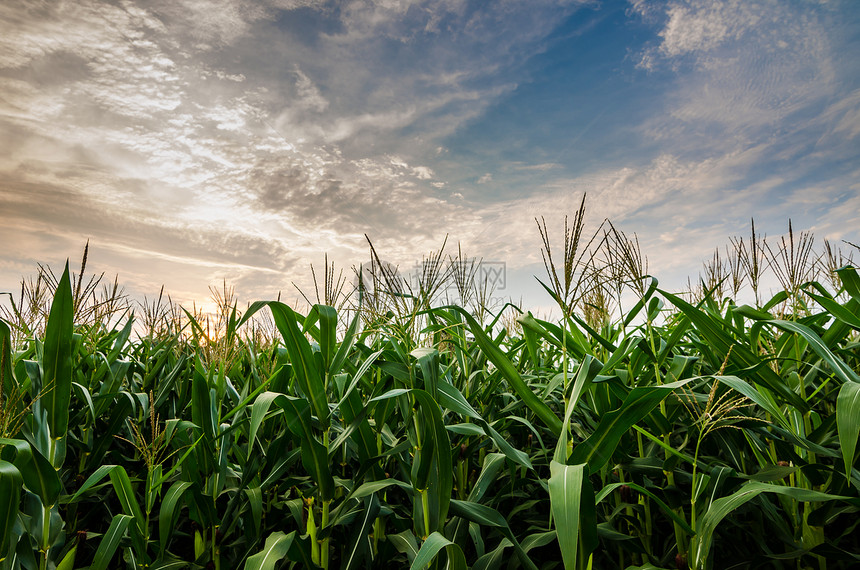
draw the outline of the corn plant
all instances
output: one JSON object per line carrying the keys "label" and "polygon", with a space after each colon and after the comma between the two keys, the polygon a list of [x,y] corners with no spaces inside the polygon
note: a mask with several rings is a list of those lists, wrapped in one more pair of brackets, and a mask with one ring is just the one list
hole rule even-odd
{"label": "corn plant", "polygon": [[[750,240],[735,240],[725,258],[714,257],[694,298],[661,289],[635,239],[606,221],[587,241],[584,201],[557,257],[545,222],[540,225],[551,295],[562,311],[556,319],[538,317],[513,305],[489,307],[461,250],[444,270],[442,249],[429,257],[422,280],[410,289],[380,268],[372,295],[360,285],[350,300],[327,260],[322,284],[302,311],[276,300],[241,307],[227,284],[216,292],[216,315],[178,308],[162,293],[138,306],[102,304],[90,280],[65,272],[30,291],[32,311],[18,297],[0,319],[0,568],[444,568],[852,568],[860,558],[860,477],[856,447],[860,429],[860,275],[832,246],[819,256],[805,232],[767,243],[754,230]],[[464,306],[452,305],[439,291],[450,270]],[[762,282],[773,271],[783,290],[764,294]],[[744,282],[753,290],[751,305],[740,303]]]}

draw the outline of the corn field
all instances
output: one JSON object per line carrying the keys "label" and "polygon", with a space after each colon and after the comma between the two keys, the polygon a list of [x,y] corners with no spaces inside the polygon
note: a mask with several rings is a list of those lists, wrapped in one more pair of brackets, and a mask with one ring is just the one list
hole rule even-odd
{"label": "corn field", "polygon": [[[344,281],[327,262],[321,288],[305,312],[277,301],[255,302],[241,311],[227,287],[220,293],[217,319],[157,299],[132,306],[115,282],[99,290],[101,280],[65,271],[57,278],[46,267],[1,314],[0,344],[0,569],[215,568],[452,568],[605,569],[860,568],[860,478],[856,452],[860,420],[860,274],[828,244],[819,255],[807,233],[768,242],[753,232],[713,258],[687,294],[666,292],[649,273],[637,241],[607,223],[589,235],[583,226],[584,204],[556,245],[545,222],[538,223],[547,275],[540,278],[561,316],[542,319],[511,305],[492,310],[481,304],[482,289],[459,264],[464,306],[439,304],[434,274],[414,290],[392,292],[391,275],[377,272],[376,294],[345,294]],[[775,294],[761,290],[768,275],[781,285]],[[741,290],[752,301],[737,304]]]}

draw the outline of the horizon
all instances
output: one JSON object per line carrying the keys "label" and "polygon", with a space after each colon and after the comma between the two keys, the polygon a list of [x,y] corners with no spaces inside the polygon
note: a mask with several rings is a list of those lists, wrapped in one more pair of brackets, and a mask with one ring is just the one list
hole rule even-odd
{"label": "horizon", "polygon": [[[441,249],[410,268],[401,269],[371,255],[377,262],[350,268],[352,275],[332,266],[312,267],[311,289],[301,289],[292,281],[295,298],[286,298],[281,291],[269,299],[247,299],[229,282],[209,286],[209,297],[189,302],[175,301],[163,285],[156,296],[153,291],[140,296],[126,290],[119,274],[113,277],[91,270],[87,243],[79,266],[72,258],[57,266],[39,262],[35,273],[20,277],[20,295],[29,298],[38,289],[37,276],[43,282],[41,314],[27,314],[19,304],[23,317],[15,318],[12,312],[17,303],[14,291],[0,291],[0,296],[12,298],[12,305],[0,301],[0,316],[15,326],[44,326],[51,303],[51,285],[44,287],[45,282],[57,284],[64,266],[70,273],[73,287],[83,287],[82,316],[98,305],[115,306],[102,317],[83,317],[79,324],[92,322],[116,328],[133,318],[138,335],[151,314],[159,313],[172,322],[184,312],[194,316],[204,327],[219,327],[232,308],[238,308],[240,317],[255,302],[277,301],[286,303],[301,315],[309,314],[314,304],[332,305],[347,321],[349,312],[363,306],[366,314],[382,309],[411,312],[406,303],[401,307],[397,297],[423,298],[422,292],[433,289],[428,307],[461,306],[482,319],[499,319],[511,304],[522,314],[532,314],[537,318],[552,321],[560,319],[559,304],[548,290],[564,287],[564,263],[556,247],[552,248],[555,267],[544,267],[544,275],[530,276],[550,302],[532,307],[505,294],[507,277],[504,265],[472,258]],[[846,252],[833,243],[817,249],[813,234],[801,230],[769,241],[761,234],[733,238],[723,257],[706,260],[696,280],[688,277],[685,287],[668,287],[650,271],[639,279],[649,282],[656,279],[658,288],[694,303],[707,297],[738,306],[766,307],[779,313],[791,309],[784,293],[794,289],[787,281],[794,279],[800,293],[810,284],[820,292],[822,286],[834,295],[847,293],[838,282],[835,269],[856,266],[854,255],[860,251],[860,245],[844,241],[851,248]],[[574,282],[582,276],[585,284],[591,271],[599,270],[601,291],[608,296],[605,305],[607,324],[620,324],[642,295],[626,270],[622,275],[609,270],[610,258],[638,255],[635,249],[624,252],[609,239],[588,255],[580,270],[573,270]],[[594,281],[571,299],[572,313],[588,322],[593,303]],[[747,267],[753,260],[748,248],[755,236],[762,264],[755,287]],[[377,288],[385,293],[379,300],[361,303],[358,284],[360,275],[370,300]],[[658,320],[679,310],[670,303],[662,308]],[[460,295],[464,282],[472,292],[466,300]],[[631,239],[626,246],[636,248],[635,238],[620,233],[621,239]],[[647,269],[647,259],[642,258],[638,269]],[[553,271],[562,282],[553,285]],[[641,315],[632,321],[641,324]],[[588,239],[579,241],[580,249]],[[426,278],[435,273],[436,279]]]}

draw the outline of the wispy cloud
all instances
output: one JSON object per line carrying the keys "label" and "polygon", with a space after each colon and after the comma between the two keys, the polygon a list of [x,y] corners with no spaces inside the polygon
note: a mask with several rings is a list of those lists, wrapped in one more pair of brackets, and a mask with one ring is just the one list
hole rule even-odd
{"label": "wispy cloud", "polygon": [[[409,262],[450,234],[484,255],[503,257],[514,265],[530,264],[538,250],[532,217],[572,211],[581,192],[589,191],[593,212],[639,229],[669,265],[700,257],[692,241],[730,233],[755,209],[776,220],[793,208],[809,213],[806,218],[834,236],[841,220],[854,223],[837,205],[856,201],[856,140],[860,130],[860,83],[844,50],[850,34],[837,25],[845,4],[679,0],[594,3],[523,0],[487,3],[423,0],[315,2],[310,0],[193,0],[109,3],[92,0],[64,0],[54,3],[10,2],[0,8],[0,238],[20,253],[8,267],[53,255],[63,243],[73,255],[89,236],[126,278],[142,287],[163,278],[191,293],[227,274],[242,282],[247,295],[260,295],[297,276],[284,274],[319,258],[324,250],[347,262],[366,257],[365,233],[394,261]],[[469,153],[450,151],[452,140],[545,79],[551,66],[568,61],[563,77],[597,58],[592,52],[557,54],[565,38],[591,33],[601,52],[601,25],[613,12],[651,31],[649,44],[630,44],[628,59],[598,65],[601,76],[584,76],[559,88],[564,95],[548,99],[560,109],[549,120],[540,100],[513,109],[554,151],[532,150],[504,113],[493,116],[504,135]],[[568,100],[581,85],[607,100],[581,121],[549,123],[579,105]],[[617,76],[630,83],[630,99],[597,88]],[[587,159],[567,157],[598,142],[603,145]],[[550,63],[532,67],[533,60],[551,52]],[[180,285],[187,270],[198,285]],[[0,269],[7,281],[18,270]]]}
{"label": "wispy cloud", "polygon": [[660,21],[659,41],[641,52],[640,66],[653,70],[667,67],[675,72],[675,90],[666,97],[668,116],[657,117],[646,126],[650,135],[659,140],[683,137],[685,144],[735,144],[794,130],[791,124],[811,110],[817,115],[818,107],[846,94],[837,71],[838,46],[831,31],[834,15],[825,4],[810,9],[773,0],[753,2],[688,0],[656,3],[635,3],[634,10],[650,21]]}
{"label": "wispy cloud", "polygon": [[548,224],[561,235],[562,215],[575,211],[583,194],[588,194],[588,211],[592,231],[603,218],[609,218],[625,231],[638,234],[644,253],[650,258],[650,268],[670,286],[682,286],[684,278],[694,272],[716,247],[726,245],[730,236],[747,234],[751,216],[755,217],[758,230],[774,235],[783,234],[788,217],[794,218],[795,227],[809,228],[829,239],[843,239],[859,221],[860,188],[856,172],[812,185],[797,182],[806,170],[801,166],[777,174],[757,175],[758,166],[771,152],[766,144],[698,160],[684,159],[671,154],[662,154],[645,165],[613,168],[574,178],[558,178],[541,186],[525,197],[501,202],[477,210],[481,217],[480,229],[467,236],[465,243],[488,256],[506,260],[512,270],[540,263],[538,237],[533,218],[545,216]]}
{"label": "wispy cloud", "polygon": [[[325,249],[363,252],[365,232],[397,251],[424,249],[427,243],[441,239],[447,228],[470,217],[456,194],[419,157],[463,121],[475,116],[495,97],[513,87],[506,80],[475,83],[476,78],[492,78],[499,66],[526,59],[554,24],[539,14],[570,12],[550,4],[509,3],[478,11],[462,2],[345,3],[338,8],[313,2],[171,2],[110,4],[85,0],[53,4],[13,3],[2,6],[0,46],[0,135],[7,150],[0,157],[4,187],[3,221],[78,240],[95,236],[112,251],[162,251],[163,261],[193,258],[214,269],[222,262],[238,268],[285,269]],[[481,45],[499,46],[504,58],[462,59],[457,53]],[[315,30],[311,37],[290,32],[293,18]],[[405,50],[409,57],[400,64],[390,57],[394,48]],[[451,43],[434,41],[443,34]]]}

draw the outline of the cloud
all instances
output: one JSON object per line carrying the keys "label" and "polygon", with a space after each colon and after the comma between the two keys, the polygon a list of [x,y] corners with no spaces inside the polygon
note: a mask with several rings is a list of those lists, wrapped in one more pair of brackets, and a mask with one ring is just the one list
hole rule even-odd
{"label": "cloud", "polygon": [[608,168],[602,171],[571,178],[556,178],[525,197],[504,201],[479,209],[483,231],[470,234],[464,241],[487,255],[505,259],[512,268],[539,262],[539,240],[533,218],[545,216],[549,227],[561,228],[563,214],[575,212],[584,193],[588,196],[588,217],[592,230],[606,217],[627,231],[638,233],[655,270],[673,271],[690,266],[707,256],[713,247],[744,228],[754,214],[763,227],[784,222],[782,207],[769,211],[762,207],[789,187],[793,173],[787,171],[785,179],[762,179],[759,184],[749,183],[751,173],[766,151],[765,147],[753,147],[702,160],[685,160],[671,154],[662,154],[645,165]]}
{"label": "cloud", "polygon": [[720,145],[750,142],[791,128],[789,119],[803,119],[805,114],[817,111],[822,103],[839,93],[838,75],[834,58],[836,51],[830,30],[833,16],[825,7],[802,7],[773,0],[746,2],[735,0],[688,0],[633,4],[633,11],[650,22],[660,21],[659,41],[641,52],[640,66],[653,70],[667,67],[675,73],[675,89],[667,94],[666,114],[648,122],[645,126],[648,135],[661,141],[682,138],[685,144],[708,145],[714,140]]}
{"label": "cloud", "polygon": [[763,14],[767,12],[767,7],[760,4],[733,1],[725,2],[700,3],[696,5],[673,4],[667,9],[668,20],[664,28],[659,34],[662,40],[659,46],[660,53],[668,57],[674,57],[694,53],[709,52],[719,47],[730,39],[737,39],[748,30],[757,26]]}
{"label": "cloud", "polygon": [[827,137],[836,137],[841,139],[854,140],[860,133],[860,89],[857,89],[831,104],[825,109],[820,118],[828,124],[829,130]]}
{"label": "cloud", "polygon": [[[424,150],[440,148],[437,141],[514,86],[504,79],[478,85],[476,78],[492,79],[500,62],[459,57],[479,45],[498,44],[508,61],[521,61],[540,48],[539,43],[553,24],[547,13],[567,14],[574,8],[514,1],[476,12],[457,0],[441,4],[420,2],[346,3],[338,12],[314,2],[181,1],[114,5],[87,0],[54,4],[16,3],[2,6],[5,25],[0,38],[1,137],[7,150],[0,158],[3,176],[16,181],[7,191],[8,200],[30,201],[22,187],[69,194],[122,220],[116,223],[93,222],[105,240],[120,245],[126,238],[120,230],[140,218],[187,231],[201,227],[200,240],[216,239],[209,228],[222,228],[239,235],[261,225],[272,231],[271,241],[320,230],[347,237],[328,239],[331,246],[370,232],[401,246],[444,235],[440,225],[464,217],[462,204],[450,204],[440,192],[446,183],[418,158]],[[287,12],[319,31],[325,42],[283,33],[278,17]],[[272,75],[257,54],[262,44],[283,72]],[[411,56],[407,63],[391,65],[392,40]],[[423,133],[420,137],[402,137],[408,129]],[[52,219],[61,227],[71,224],[57,215]],[[400,150],[398,161],[390,160],[395,146]],[[419,237],[402,240],[405,230]],[[325,27],[334,18],[341,26]],[[444,34],[451,42],[436,42]]]}
{"label": "cloud", "polygon": [[517,170],[528,171],[546,171],[555,169],[563,167],[561,164],[555,163],[542,163],[538,164],[517,164],[513,167]]}
{"label": "cloud", "polygon": [[[185,269],[203,284],[229,274],[255,290],[278,285],[284,272],[307,264],[325,250],[346,261],[366,256],[365,233],[391,261],[410,262],[451,234],[487,254],[528,263],[538,252],[532,216],[573,210],[577,194],[588,190],[595,214],[655,227],[672,222],[679,232],[653,230],[649,241],[683,248],[683,230],[700,235],[715,227],[726,228],[745,215],[737,191],[751,199],[789,190],[807,168],[820,168],[835,147],[846,164],[857,155],[844,145],[860,133],[860,90],[839,84],[838,43],[827,33],[828,9],[815,8],[798,15],[797,6],[771,2],[637,2],[631,12],[656,26],[655,42],[638,53],[652,76],[664,72],[671,80],[648,121],[624,127],[643,139],[633,154],[595,162],[575,176],[551,154],[533,161],[490,160],[471,171],[449,140],[532,77],[523,71],[528,61],[553,45],[552,35],[583,3],[519,0],[476,5],[462,0],[297,1],[203,0],[109,3],[67,0],[54,3],[14,2],[0,6],[0,221],[5,239],[36,259],[72,242],[72,252],[88,237],[139,286],[164,278],[181,287]],[[831,192],[848,174],[836,172],[816,188]],[[517,175],[535,188],[502,194]],[[759,164],[778,165],[779,177],[757,173]]]}
{"label": "cloud", "polygon": [[307,110],[318,113],[324,112],[329,107],[329,103],[321,94],[318,88],[309,77],[296,65],[295,72],[297,78],[296,83],[296,88],[298,96],[298,106]]}

